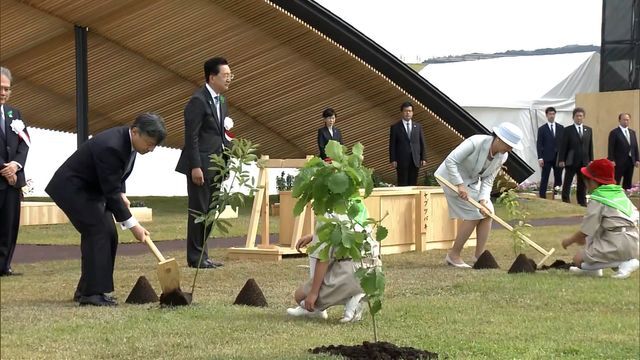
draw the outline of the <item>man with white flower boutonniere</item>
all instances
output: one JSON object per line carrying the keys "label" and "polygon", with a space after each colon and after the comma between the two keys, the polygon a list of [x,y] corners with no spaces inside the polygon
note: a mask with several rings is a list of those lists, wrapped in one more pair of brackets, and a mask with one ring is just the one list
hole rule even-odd
{"label": "man with white flower boutonniere", "polygon": [[215,180],[216,173],[209,169],[210,154],[221,154],[225,146],[230,146],[234,136],[230,131],[233,126],[233,121],[228,116],[228,108],[227,99],[221,94],[227,90],[234,77],[226,59],[219,57],[214,57],[204,62],[204,74],[205,84],[194,93],[187,104],[184,111],[185,132],[185,140],[183,149],[176,167],[176,171],[186,175],[188,196],[187,245],[187,262],[190,267],[213,269],[224,265],[220,262],[214,261],[208,257],[206,241],[211,231],[210,227],[204,229],[204,224],[195,222],[195,217],[191,215],[191,210],[202,213],[207,212],[211,201],[211,194],[219,190],[223,179]]}
{"label": "man with white flower boutonniere", "polygon": [[581,168],[588,165],[594,159],[593,150],[593,146],[592,129],[583,124],[586,114],[584,108],[576,107],[573,112],[574,125],[565,127],[559,146],[558,155],[558,163],[559,167],[564,168],[565,173],[562,190],[562,201],[570,204],[570,194],[573,178],[577,175],[577,186],[576,197],[579,205],[586,207],[586,187],[584,178],[581,172]]}
{"label": "man with white flower boutonniere", "polygon": [[26,183],[24,169],[30,145],[30,139],[19,110],[7,104],[11,91],[11,83],[12,79],[10,71],[6,68],[0,66],[0,276],[18,275],[11,269],[11,262],[18,235],[22,193],[21,189]]}

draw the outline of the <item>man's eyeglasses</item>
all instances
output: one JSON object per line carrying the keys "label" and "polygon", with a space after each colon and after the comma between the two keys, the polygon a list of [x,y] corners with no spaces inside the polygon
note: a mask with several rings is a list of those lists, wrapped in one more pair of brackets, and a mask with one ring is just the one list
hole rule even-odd
{"label": "man's eyeglasses", "polygon": [[225,80],[232,80],[236,77],[235,76],[234,74],[219,74],[219,76],[223,78]]}

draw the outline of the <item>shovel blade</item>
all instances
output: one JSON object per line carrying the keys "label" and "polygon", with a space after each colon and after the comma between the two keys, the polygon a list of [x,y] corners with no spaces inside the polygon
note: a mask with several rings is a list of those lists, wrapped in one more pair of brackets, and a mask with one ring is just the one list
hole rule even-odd
{"label": "shovel blade", "polygon": [[178,265],[174,258],[171,258],[166,260],[159,263],[157,271],[159,281],[161,285],[162,291],[165,295],[173,291],[180,289],[180,275]]}

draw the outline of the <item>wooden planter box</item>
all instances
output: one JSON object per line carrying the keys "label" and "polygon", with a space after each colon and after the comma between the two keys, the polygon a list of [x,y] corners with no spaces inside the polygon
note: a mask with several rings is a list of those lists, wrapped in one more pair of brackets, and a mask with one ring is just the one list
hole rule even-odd
{"label": "wooden planter box", "polygon": [[[35,202],[23,201],[21,205],[20,226],[27,225],[39,225],[60,224],[69,223],[69,220],[62,210],[53,202]],[[139,222],[152,222],[152,209],[147,207],[137,207],[129,209]]]}
{"label": "wooden planter box", "polygon": [[[297,239],[292,239],[294,220],[293,210],[297,199],[293,199],[291,195],[291,191],[280,191],[279,196],[280,196],[279,211],[279,245],[284,246],[288,246],[292,244],[292,241],[297,241]],[[303,228],[302,235],[311,234],[314,230],[314,225],[315,218],[311,212],[309,211],[306,217]]]}

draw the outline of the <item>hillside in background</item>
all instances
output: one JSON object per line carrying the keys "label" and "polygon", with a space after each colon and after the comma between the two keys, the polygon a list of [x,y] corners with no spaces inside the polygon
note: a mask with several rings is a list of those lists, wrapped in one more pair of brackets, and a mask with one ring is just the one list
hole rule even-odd
{"label": "hillside in background", "polygon": [[460,55],[451,55],[443,57],[432,58],[424,61],[420,64],[428,65],[427,64],[443,63],[475,60],[514,56],[522,56],[545,55],[558,54],[600,51],[600,47],[595,45],[569,45],[557,48],[547,48],[532,50],[510,50],[503,52],[489,54],[475,53]]}

